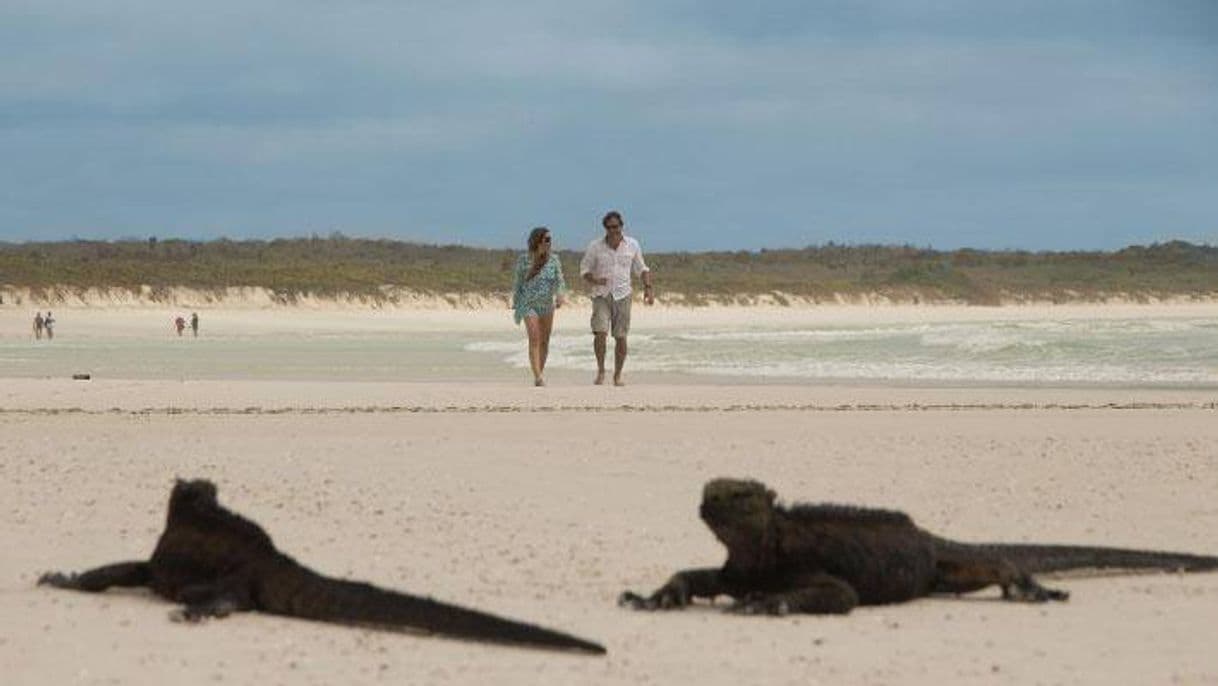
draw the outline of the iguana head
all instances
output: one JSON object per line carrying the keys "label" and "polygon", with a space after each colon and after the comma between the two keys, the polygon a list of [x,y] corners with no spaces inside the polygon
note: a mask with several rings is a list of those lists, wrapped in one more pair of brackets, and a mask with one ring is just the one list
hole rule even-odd
{"label": "iguana head", "polygon": [[775,493],[759,481],[719,478],[705,484],[700,512],[701,517],[723,543],[729,547],[751,541],[759,541],[765,538],[773,523]]}
{"label": "iguana head", "polygon": [[217,491],[216,486],[210,481],[202,479],[194,480],[187,480],[177,479],[171,495],[170,508],[191,505],[212,504],[216,503]]}

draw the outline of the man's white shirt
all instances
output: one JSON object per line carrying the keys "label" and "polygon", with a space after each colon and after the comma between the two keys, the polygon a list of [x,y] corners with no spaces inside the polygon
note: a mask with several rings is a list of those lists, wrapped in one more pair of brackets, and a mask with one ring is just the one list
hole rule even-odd
{"label": "man's white shirt", "polygon": [[603,237],[590,242],[580,263],[580,275],[589,274],[597,279],[604,278],[608,280],[605,285],[595,284],[591,286],[591,295],[599,298],[610,294],[614,300],[622,300],[632,293],[631,280],[632,274],[637,276],[649,270],[643,259],[640,243],[631,237],[623,235],[617,249],[611,248]]}

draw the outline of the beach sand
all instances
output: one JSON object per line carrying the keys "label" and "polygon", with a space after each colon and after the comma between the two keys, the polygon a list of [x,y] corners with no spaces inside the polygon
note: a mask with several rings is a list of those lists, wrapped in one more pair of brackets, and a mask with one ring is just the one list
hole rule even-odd
{"label": "beach sand", "polygon": [[[1217,683],[1218,574],[1117,576],[1049,581],[1073,594],[1067,603],[1024,605],[1001,602],[996,591],[857,610],[845,617],[741,617],[721,614],[723,605],[656,614],[620,610],[614,601],[624,589],[651,591],[677,569],[721,564],[724,551],[696,516],[701,486],[713,476],[747,476],[765,481],[786,501],[827,501],[903,509],[932,532],[965,541],[1060,542],[1218,553],[1218,394],[1208,390],[964,388],[650,383],[641,373],[624,389],[563,382],[541,389],[506,383],[466,383],[0,379],[0,682],[8,684],[473,684],[600,683],[621,684]],[[205,477],[217,482],[222,503],[262,524],[282,550],[319,571],[425,595],[564,630],[605,644],[607,657],[588,657],[243,614],[194,626],[168,622],[169,604],[142,592],[72,593],[34,586],[39,573],[148,557],[163,524],[167,496],[175,477]]]}

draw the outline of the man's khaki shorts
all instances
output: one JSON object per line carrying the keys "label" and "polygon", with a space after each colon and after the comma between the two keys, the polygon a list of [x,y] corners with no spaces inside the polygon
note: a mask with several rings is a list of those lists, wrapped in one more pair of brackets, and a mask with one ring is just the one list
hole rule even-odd
{"label": "man's khaki shorts", "polygon": [[598,296],[592,298],[591,328],[593,333],[609,333],[615,338],[625,338],[628,334],[630,325],[632,296],[628,296],[620,300],[615,300],[610,296]]}

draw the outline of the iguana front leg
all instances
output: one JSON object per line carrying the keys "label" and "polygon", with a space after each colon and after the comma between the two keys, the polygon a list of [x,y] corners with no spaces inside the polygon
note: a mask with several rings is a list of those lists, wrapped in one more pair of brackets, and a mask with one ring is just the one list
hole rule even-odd
{"label": "iguana front leg", "polygon": [[182,588],[176,595],[176,599],[185,605],[170,612],[170,620],[178,622],[197,622],[210,617],[223,618],[235,612],[253,609],[249,593],[238,577],[221,580],[213,584],[200,583]]}
{"label": "iguana front leg", "polygon": [[147,586],[150,580],[150,572],[148,563],[144,561],[132,561],[107,565],[78,573],[47,572],[38,579],[38,585],[48,585],[58,588],[90,592],[100,592],[114,586],[125,587]]}
{"label": "iguana front leg", "polygon": [[680,571],[675,574],[661,587],[649,596],[644,597],[630,591],[623,592],[618,599],[618,605],[643,610],[670,609],[685,607],[696,597],[713,598],[718,595],[729,593],[728,585],[723,581],[721,568],[706,568]]}
{"label": "iguana front leg", "polygon": [[747,594],[727,609],[729,613],[752,614],[785,615],[792,613],[821,614],[847,614],[859,603],[856,591],[845,581],[827,574],[816,574],[799,579],[790,590],[775,592],[756,592]]}

